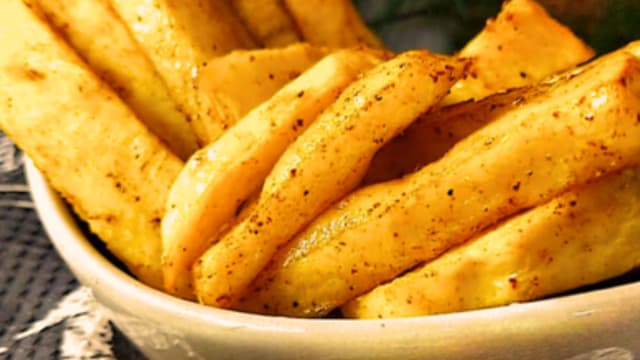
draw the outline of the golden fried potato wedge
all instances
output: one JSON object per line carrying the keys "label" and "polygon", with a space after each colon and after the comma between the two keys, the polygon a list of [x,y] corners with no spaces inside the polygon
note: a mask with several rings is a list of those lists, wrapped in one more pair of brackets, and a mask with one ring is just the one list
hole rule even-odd
{"label": "golden fried potato wedge", "polygon": [[553,19],[542,6],[533,0],[513,0],[505,2],[501,11],[495,19],[490,19],[483,30],[462,49],[458,55],[475,59],[475,67],[467,77],[454,85],[449,95],[443,100],[442,105],[452,104],[471,99],[480,99],[500,90],[524,86],[539,81],[553,73],[570,68],[586,61],[594,56],[594,51],[575,35],[570,29]]}
{"label": "golden fried potato wedge", "polygon": [[253,110],[218,140],[197,152],[188,162],[171,189],[167,204],[167,211],[162,223],[163,257],[166,290],[184,297],[193,296],[191,281],[191,267],[194,262],[234,219],[234,215],[251,194],[259,190],[272,167],[291,142],[308,127],[325,108],[335,101],[342,91],[363,72],[381,62],[380,58],[370,51],[353,49],[339,51],[328,56],[279,91],[271,98]]}
{"label": "golden fried potato wedge", "polygon": [[219,137],[229,125],[226,119],[226,109],[201,93],[196,86],[200,70],[204,63],[215,57],[240,48],[253,48],[255,44],[248,32],[227,1],[221,0],[184,0],[180,1],[160,0],[110,0],[113,6],[126,24],[129,30],[151,61],[169,88],[181,111],[188,117],[199,144],[206,145]]}
{"label": "golden fried potato wedge", "polygon": [[289,45],[300,41],[301,39],[294,21],[281,0],[232,0],[231,4],[245,24],[256,40],[266,47],[279,47]]}
{"label": "golden fried potato wedge", "polygon": [[476,309],[536,299],[577,288],[621,275],[640,265],[640,168],[636,167],[607,177],[599,181],[569,192],[549,202],[503,222],[459,247],[450,250],[437,259],[386,284],[379,286],[369,293],[359,297],[342,307],[343,314],[348,317],[367,318],[406,317]]}
{"label": "golden fried potato wedge", "polygon": [[463,71],[465,61],[437,56],[425,51],[411,51],[399,55],[395,58],[377,66],[347,88],[287,150],[278,161],[267,178],[254,212],[244,221],[236,226],[200,258],[194,269],[197,297],[202,302],[220,307],[228,307],[246,291],[252,280],[269,261],[274,253],[317,215],[354,188],[360,181],[372,157],[379,148],[407,126],[416,116],[438,103]]}
{"label": "golden fried potato wedge", "polygon": [[[421,116],[401,135],[395,138],[381,149],[375,156],[363,181],[364,185],[380,182],[397,178],[415,171],[441,157],[458,142],[486,124],[495,117],[495,112],[499,112],[509,109],[509,103],[518,102],[520,97],[533,89],[525,88],[491,95],[491,101],[477,102],[467,102],[445,107],[438,111]],[[640,40],[629,44],[621,49],[640,59]],[[548,68],[550,77],[544,82],[554,82],[553,68]]]}
{"label": "golden fried potato wedge", "polygon": [[275,256],[270,266],[263,270],[237,308],[248,311],[306,317],[325,315],[332,309],[423,262],[431,260],[453,246],[463,243],[481,230],[514,213],[545,203],[567,190],[624,168],[640,164],[640,61],[624,51],[620,51],[574,72],[553,83],[540,85],[510,104],[510,110],[496,112],[494,120],[457,144],[441,159],[402,179],[366,187],[354,193],[320,216]]}
{"label": "golden fried potato wedge", "polygon": [[[440,105],[447,105],[475,98],[479,99],[501,90],[534,84],[555,73],[576,66],[592,57],[594,52],[568,29],[549,16],[543,8],[532,0],[514,0],[506,3],[497,18],[489,21],[484,29],[461,51],[460,55],[474,59],[469,75],[456,83]],[[410,173],[439,158],[458,141],[483,125],[485,121],[478,119],[484,116],[486,109],[473,110],[470,108],[481,106],[502,107],[503,103],[514,100],[518,95],[507,95],[506,98],[496,99],[496,103],[480,105],[470,104],[468,109],[460,109],[468,119],[461,118],[456,121],[431,121],[437,117],[450,118],[457,117],[458,109],[435,114],[427,114],[419,119],[402,134],[384,147],[374,158],[362,184],[369,184],[392,179]]]}
{"label": "golden fried potato wedge", "polygon": [[492,95],[479,102],[469,101],[445,107],[422,115],[402,134],[395,138],[382,148],[375,156],[363,180],[362,185],[377,183],[401,177],[407,174],[414,172],[440,158],[458,142],[495,119],[498,113],[511,110],[513,104],[518,102],[522,96],[531,94],[531,87],[515,89],[507,92]]}
{"label": "golden fried potato wedge", "polygon": [[640,40],[637,40],[630,43],[622,49],[622,50],[627,52],[639,59],[640,59]]}
{"label": "golden fried potato wedge", "polygon": [[303,36],[303,40],[312,44],[339,48],[362,44],[372,47],[382,47],[383,45],[379,38],[366,26],[351,0],[283,0]]}
{"label": "golden fried potato wedge", "polygon": [[41,9],[49,22],[70,44],[98,75],[108,83],[150,129],[167,143],[173,151],[183,159],[187,159],[197,148],[196,139],[185,115],[179,111],[165,84],[151,63],[107,0],[29,0]]}
{"label": "golden fried potato wedge", "polygon": [[98,78],[64,41],[53,33],[45,22],[31,11],[22,1],[2,0],[0,4],[0,36],[3,40],[0,55],[0,128],[30,157],[52,185],[73,207],[75,211],[106,244],[108,249],[144,282],[156,287],[162,287],[160,223],[168,190],[183,164],[164,144],[145,127],[109,87]]}
{"label": "golden fried potato wedge", "polygon": [[223,104],[228,110],[230,126],[246,115],[252,109],[268,99],[286,84],[297,77],[323,57],[332,51],[327,48],[322,48],[303,43],[298,43],[283,48],[248,50],[236,50],[226,55],[212,59],[202,69],[199,80],[199,88],[208,96]]}

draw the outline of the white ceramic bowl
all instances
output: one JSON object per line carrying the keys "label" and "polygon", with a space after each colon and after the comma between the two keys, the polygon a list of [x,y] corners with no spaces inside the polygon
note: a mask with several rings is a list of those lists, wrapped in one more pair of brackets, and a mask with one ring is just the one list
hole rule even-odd
{"label": "white ceramic bowl", "polygon": [[640,282],[558,298],[477,311],[417,318],[385,320],[297,319],[247,314],[207,307],[175,298],[148,287],[132,278],[111,263],[92,246],[80,229],[64,203],[29,160],[26,165],[26,172],[36,206],[43,224],[57,250],[82,284],[92,289],[95,299],[104,306],[113,322],[151,359],[186,359],[190,358],[235,359],[491,359],[640,359]]}

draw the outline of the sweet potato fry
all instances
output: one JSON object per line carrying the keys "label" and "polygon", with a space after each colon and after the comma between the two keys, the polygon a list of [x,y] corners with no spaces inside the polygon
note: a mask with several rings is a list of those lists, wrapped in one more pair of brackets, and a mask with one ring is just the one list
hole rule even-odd
{"label": "sweet potato fry", "polygon": [[166,215],[162,222],[163,258],[166,290],[184,297],[192,296],[191,267],[196,259],[217,239],[226,226],[230,225],[238,208],[253,193],[258,192],[267,175],[289,144],[311,124],[319,114],[337,98],[344,89],[362,73],[382,61],[369,50],[340,50],[328,56],[279,91],[267,101],[252,111],[217,141],[198,151],[188,162],[170,191]]}
{"label": "sweet potato fry", "polygon": [[160,223],[168,190],[183,164],[165,145],[144,126],[110,88],[100,80],[64,41],[53,33],[45,22],[27,7],[22,1],[2,0],[0,4],[0,33],[3,49],[0,53],[0,127],[34,162],[50,183],[73,207],[75,211],[106,244],[108,249],[144,282],[158,288],[162,287]]}
{"label": "sweet potato fry", "polygon": [[433,261],[342,306],[342,311],[347,317],[376,318],[417,316],[475,309],[531,300],[577,288],[621,275],[640,265],[640,168],[636,167],[607,177],[599,181],[569,192],[553,200],[503,222],[459,247],[452,249]]}
{"label": "sweet potato fry", "polygon": [[553,84],[541,85],[512,103],[509,110],[497,112],[493,121],[460,142],[441,159],[402,179],[363,188],[349,196],[318,218],[275,256],[271,265],[262,271],[236,308],[243,310],[293,316],[323,316],[332,309],[423,262],[431,260],[453,246],[463,243],[483,229],[514,213],[543,203],[574,187],[627,167],[640,165],[640,61],[623,50],[567,75]]}
{"label": "sweet potato fry", "polygon": [[381,146],[406,127],[414,118],[439,102],[463,71],[464,61],[436,56],[426,51],[411,51],[399,55],[395,58],[376,67],[346,89],[335,103],[325,110],[318,118],[287,150],[278,161],[266,180],[254,212],[244,221],[235,227],[201,257],[194,268],[197,297],[204,303],[226,308],[243,295],[252,280],[269,261],[274,253],[317,215],[354,188],[360,181],[373,155]]}

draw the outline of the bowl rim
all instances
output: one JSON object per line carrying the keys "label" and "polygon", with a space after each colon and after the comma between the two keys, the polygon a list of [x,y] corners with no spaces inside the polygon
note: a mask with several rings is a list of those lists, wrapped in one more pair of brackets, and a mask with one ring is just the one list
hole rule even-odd
{"label": "bowl rim", "polygon": [[[363,325],[371,325],[371,328],[402,328],[408,325],[424,327],[448,325],[455,326],[474,326],[474,323],[482,324],[489,320],[509,321],[519,319],[525,314],[551,312],[568,312],[576,316],[588,315],[601,305],[606,304],[603,299],[616,299],[615,304],[630,303],[635,302],[640,309],[640,281],[579,293],[545,299],[490,308],[443,314],[405,318],[369,319],[314,319],[283,317],[248,313],[211,307],[175,297],[146,285],[127,274],[109,261],[96,249],[82,233],[61,197],[49,184],[30,158],[25,156],[24,168],[27,181],[40,220],[54,246],[65,262],[75,272],[71,262],[81,258],[84,268],[101,270],[90,272],[95,282],[105,284],[124,293],[136,295],[135,300],[147,307],[165,314],[177,314],[189,321],[212,323],[226,327],[234,328],[239,327],[282,332],[325,332],[329,330],[335,331],[337,324],[345,331],[356,328],[362,330]],[[68,235],[63,239],[58,235],[62,233]]]}

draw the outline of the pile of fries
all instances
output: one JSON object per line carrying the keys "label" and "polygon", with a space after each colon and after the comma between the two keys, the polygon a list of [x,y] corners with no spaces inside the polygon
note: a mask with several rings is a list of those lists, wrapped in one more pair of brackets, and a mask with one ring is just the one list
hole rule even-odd
{"label": "pile of fries", "polygon": [[364,318],[417,316],[502,305],[541,298],[624,274],[640,265],[640,42],[592,60],[595,52],[532,0],[510,0],[485,28],[453,57],[419,49],[392,54],[365,25],[350,1],[240,0],[139,0],[0,0],[0,128],[30,157],[52,185],[137,278],[151,286],[207,305],[257,313],[302,317],[322,317],[339,308],[345,317]]}

